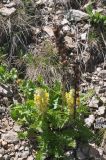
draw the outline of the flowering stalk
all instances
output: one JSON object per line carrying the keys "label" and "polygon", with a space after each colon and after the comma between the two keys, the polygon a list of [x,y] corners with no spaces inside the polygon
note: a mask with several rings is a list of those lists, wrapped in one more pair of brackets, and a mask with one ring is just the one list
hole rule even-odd
{"label": "flowering stalk", "polygon": [[43,113],[47,112],[49,101],[49,94],[46,90],[39,88],[37,89],[36,90],[36,91],[34,95],[34,101],[38,109],[41,113]]}

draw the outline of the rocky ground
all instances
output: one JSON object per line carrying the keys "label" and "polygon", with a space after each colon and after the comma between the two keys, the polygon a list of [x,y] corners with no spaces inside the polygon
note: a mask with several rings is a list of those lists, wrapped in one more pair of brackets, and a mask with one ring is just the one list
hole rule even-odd
{"label": "rocky ground", "polygon": [[[6,97],[2,97],[1,101],[0,112],[0,159],[3,160],[34,160],[33,154],[34,152],[32,145],[27,141],[21,141],[17,136],[17,131],[18,133],[21,129],[11,118],[9,114],[8,102],[7,95]],[[91,111],[91,115],[89,115],[89,117],[85,119],[86,124],[90,127],[92,127],[97,130],[101,128],[101,126],[97,126],[94,128],[95,122],[97,125],[97,120],[100,120],[98,121],[99,123],[101,118],[103,123],[104,120],[105,126],[102,127],[106,129],[106,120],[105,122],[106,114],[106,64],[101,64],[101,65],[97,67],[95,71],[91,74],[87,73],[83,75],[84,77],[84,82],[81,84],[83,92],[84,92],[89,89],[94,89],[96,93],[88,103]],[[83,145],[80,146],[77,151],[77,155],[79,160],[86,160],[91,158],[105,160],[106,158],[106,132],[102,143],[100,147],[98,147],[94,144],[90,144],[89,146]],[[0,92],[8,94],[6,90],[1,87],[0,88]],[[67,155],[69,156],[70,154],[68,151]]]}
{"label": "rocky ground", "polygon": [[[81,50],[81,54],[79,56],[81,61],[83,61],[86,67],[83,68],[84,70],[82,74],[81,89],[83,93],[92,88],[96,92],[88,103],[91,113],[85,120],[85,123],[95,131],[96,129],[97,131],[102,127],[97,123],[102,121],[102,126],[105,130],[104,138],[100,146],[98,147],[94,144],[90,144],[87,146],[82,145],[78,147],[77,154],[78,160],[85,160],[89,159],[96,160],[106,160],[106,62],[105,55],[106,57],[105,51],[102,50],[103,57],[101,58],[102,63],[97,60],[101,57],[97,54],[99,49],[97,42],[93,41],[90,45],[93,46],[96,53],[95,55],[96,59],[89,61],[90,54],[89,53],[90,50],[88,37],[89,30],[93,30],[88,20],[88,15],[85,11],[85,2],[82,6],[82,10],[78,10],[78,5],[73,10],[72,8],[68,9],[69,7],[69,1],[60,0],[56,1],[55,9],[54,6],[54,1],[50,0],[41,0],[43,1],[38,0],[36,3],[36,7],[38,8],[37,13],[39,23],[36,26],[32,27],[33,35],[33,42],[27,46],[29,50],[35,54],[42,49],[38,46],[42,46],[42,42],[46,39],[52,40],[54,43],[53,23],[61,24],[62,28],[62,33],[65,34],[65,42],[68,48],[70,48],[74,52],[79,46]],[[9,114],[10,96],[11,94],[14,98],[12,91],[6,89],[0,84],[0,160],[34,160],[34,151],[33,147],[29,141],[23,141],[19,140],[17,134],[21,129],[11,118]],[[14,15],[18,8],[18,6],[22,5],[19,0],[15,0],[13,1],[3,1],[3,3],[0,3],[0,14],[8,18]],[[31,65],[27,70],[27,76],[31,78],[31,79],[35,78],[36,73],[32,72]],[[106,6],[101,3],[98,3],[95,9],[104,13]],[[71,157],[71,151],[66,154]],[[38,25],[41,21],[42,25]],[[69,158],[72,160],[75,158]],[[73,4],[70,5],[73,6]]]}
{"label": "rocky ground", "polygon": [[[34,153],[32,145],[27,141],[22,140],[24,141],[19,140],[17,133],[17,132],[21,131],[20,126],[19,126],[15,123],[14,122],[11,118],[9,114],[9,108],[4,104],[3,103],[9,100],[5,97],[3,97],[0,107],[0,160],[30,160],[34,160]],[[1,93],[1,89],[0,87],[0,91]]]}

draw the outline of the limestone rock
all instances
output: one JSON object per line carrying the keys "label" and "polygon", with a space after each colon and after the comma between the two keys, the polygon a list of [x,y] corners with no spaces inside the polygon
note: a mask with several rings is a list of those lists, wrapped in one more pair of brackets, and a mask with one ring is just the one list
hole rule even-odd
{"label": "limestone rock", "polygon": [[54,36],[54,31],[53,33],[52,27],[46,26],[45,26],[43,30],[51,37]]}
{"label": "limestone rock", "polygon": [[88,127],[92,127],[91,126],[93,123],[95,119],[95,116],[93,115],[89,115],[89,117],[85,119],[85,122]]}
{"label": "limestone rock", "polygon": [[17,10],[13,7],[11,8],[4,7],[0,9],[0,13],[4,16],[10,16]]}
{"label": "limestone rock", "polygon": [[99,109],[95,112],[99,115],[103,115],[105,113],[106,107],[104,106],[103,106],[99,107]]}
{"label": "limestone rock", "polygon": [[12,2],[9,3],[4,5],[5,7],[10,8],[16,6],[16,3],[12,1]]}
{"label": "limestone rock", "polygon": [[1,138],[5,141],[9,143],[17,143],[19,140],[16,132],[10,131],[9,130],[6,134],[2,134]]}
{"label": "limestone rock", "polygon": [[89,107],[92,108],[98,108],[99,101],[96,97],[92,97],[91,102],[90,100]]}
{"label": "limestone rock", "polygon": [[89,15],[86,13],[79,10],[71,9],[70,10],[67,16],[68,16],[69,21],[78,21],[85,20],[89,18]]}

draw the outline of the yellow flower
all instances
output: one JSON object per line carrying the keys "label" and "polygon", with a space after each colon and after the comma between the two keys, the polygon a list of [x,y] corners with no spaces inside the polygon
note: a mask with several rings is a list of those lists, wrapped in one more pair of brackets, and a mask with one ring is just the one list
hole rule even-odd
{"label": "yellow flower", "polygon": [[70,92],[66,92],[65,95],[66,103],[71,114],[75,113],[74,112],[74,96],[75,92],[74,89],[71,89]]}
{"label": "yellow flower", "polygon": [[37,88],[35,93],[34,96],[34,101],[39,110],[43,113],[47,111],[49,100],[49,94],[46,90],[39,88]]}
{"label": "yellow flower", "polygon": [[[76,90],[72,89],[70,91],[65,93],[65,95],[66,103],[71,114],[75,113],[74,112],[75,98],[75,91]],[[80,99],[78,96],[76,100],[76,104],[78,107],[80,103]]]}

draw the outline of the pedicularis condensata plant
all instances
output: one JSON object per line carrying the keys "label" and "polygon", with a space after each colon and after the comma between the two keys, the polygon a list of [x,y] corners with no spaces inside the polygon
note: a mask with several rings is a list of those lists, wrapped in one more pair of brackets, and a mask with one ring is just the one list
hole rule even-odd
{"label": "pedicularis condensata plant", "polygon": [[[25,80],[21,80],[18,84],[19,91],[24,94],[25,98],[25,102],[22,104],[17,104],[12,106],[11,109],[11,114],[12,118],[24,128],[24,132],[20,132],[19,134],[20,138],[32,138],[36,143],[37,151],[36,156],[35,154],[37,160],[42,160],[47,158],[58,159],[62,159],[67,158],[65,153],[69,150],[75,148],[77,143],[77,139],[83,140],[85,142],[90,141],[93,134],[92,133],[85,125],[84,122],[84,115],[88,114],[87,106],[80,102],[81,98],[77,98],[77,107],[76,118],[74,118],[74,97],[75,91],[71,88],[69,92],[65,92],[64,97],[64,103],[63,100],[62,88],[61,83],[57,82],[55,82],[53,86],[49,88],[49,86],[45,85],[43,81],[42,82],[40,81],[38,86],[32,82],[31,84],[31,81],[29,86],[29,81]],[[27,92],[25,92],[24,88],[26,84]],[[30,94],[26,94],[29,92],[30,90]],[[84,100],[84,95],[83,97],[83,102]]]}

